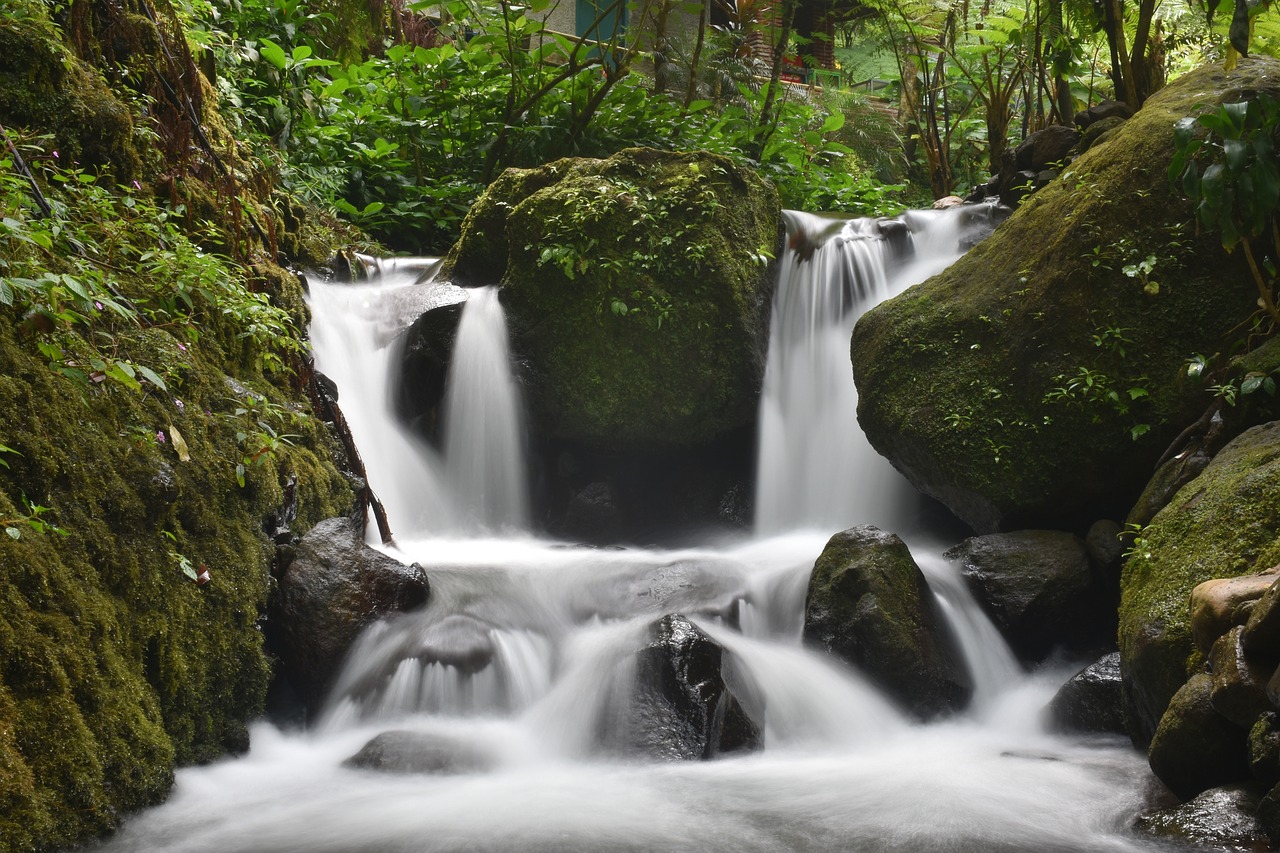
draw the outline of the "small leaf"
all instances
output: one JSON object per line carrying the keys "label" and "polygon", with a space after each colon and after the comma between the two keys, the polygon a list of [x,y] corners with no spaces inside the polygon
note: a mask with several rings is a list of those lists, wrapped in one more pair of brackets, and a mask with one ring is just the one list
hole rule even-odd
{"label": "small leaf", "polygon": [[13,526],[7,526],[5,529],[6,534],[13,540],[19,540],[21,537],[21,531],[17,528]]}
{"label": "small leaf", "polygon": [[1261,374],[1251,373],[1245,377],[1241,384],[1240,393],[1244,395],[1252,394],[1263,385],[1263,381],[1266,377]]}
{"label": "small leaf", "polygon": [[168,424],[168,431],[171,441],[180,461],[185,462],[190,462],[191,460],[188,447],[183,436],[172,424]]}
{"label": "small leaf", "polygon": [[142,377],[162,391],[167,391],[167,388],[162,378],[149,368],[143,365],[136,365],[136,370]]}

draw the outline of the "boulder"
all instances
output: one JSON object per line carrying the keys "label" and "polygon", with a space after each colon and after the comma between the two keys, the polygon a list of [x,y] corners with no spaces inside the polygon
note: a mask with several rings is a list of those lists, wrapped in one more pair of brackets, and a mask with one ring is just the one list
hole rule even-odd
{"label": "boulder", "polygon": [[1074,118],[1074,124],[1082,130],[1102,120],[1116,118],[1123,120],[1133,117],[1134,111],[1128,104],[1111,100],[1104,100],[1078,113]]}
{"label": "boulder", "polygon": [[492,768],[494,760],[465,742],[435,734],[415,731],[394,730],[379,734],[366,743],[359,751],[344,762],[344,766],[398,774],[416,773],[438,775],[453,775],[482,771]]}
{"label": "boulder", "polygon": [[1101,519],[1091,525],[1085,538],[1085,548],[1096,571],[1103,578],[1118,579],[1120,563],[1124,548],[1122,541],[1123,529],[1118,523],[1108,519]]}
{"label": "boulder", "polygon": [[1114,624],[1109,620],[1107,602],[1093,576],[1089,557],[1083,542],[1070,533],[1028,530],[969,538],[945,554],[948,558],[959,561],[962,575],[973,594],[1022,660],[1040,661],[1057,648],[1077,651],[1105,645],[1114,633]]}
{"label": "boulder", "polygon": [[725,682],[723,671],[726,656],[723,648],[681,615],[667,615],[648,626],[649,643],[635,654],[635,682],[631,699],[601,720],[600,741],[611,751],[668,761],[711,759],[725,753],[759,749],[763,743],[763,725],[749,717],[738,697]]}
{"label": "boulder", "polygon": [[1273,662],[1280,662],[1280,583],[1272,583],[1252,608],[1245,626],[1244,641],[1246,650],[1254,656]]}
{"label": "boulder", "polygon": [[[569,501],[591,483],[610,482],[623,513],[617,539],[643,539],[662,526],[714,522],[725,493],[750,479],[754,428],[765,360],[776,257],[781,257],[783,233],[777,192],[757,174],[716,155],[629,149],[604,160],[566,159],[530,170],[508,170],[492,184],[465,219],[460,240],[446,258],[439,276],[464,284],[501,284],[512,344],[526,394],[541,504],[548,507],[553,530],[568,510]],[[578,462],[569,473],[558,462],[567,453]]]}
{"label": "boulder", "polygon": [[1084,668],[1062,686],[1046,708],[1046,716],[1050,726],[1058,731],[1121,733],[1125,732],[1121,698],[1121,680],[1119,652],[1111,652]]}
{"label": "boulder", "polygon": [[566,159],[529,171],[508,170],[489,188],[463,224],[461,240],[445,260],[440,276],[459,282],[502,283],[514,350],[528,361],[529,402],[535,424],[548,435],[597,447],[700,446],[753,423],[764,364],[773,280],[767,257],[780,254],[781,224],[777,194],[761,177],[718,156],[629,149],[606,160]]}
{"label": "boulder", "polygon": [[[1035,527],[1082,529],[1098,517],[1123,518],[1173,438],[1205,408],[1203,392],[1181,375],[1188,353],[1223,351],[1240,322],[1254,314],[1257,294],[1241,253],[1225,254],[1214,235],[1193,233],[1191,203],[1171,198],[1167,175],[1176,120],[1199,111],[1207,101],[1239,98],[1244,88],[1276,91],[1280,62],[1249,58],[1229,74],[1219,65],[1190,73],[1156,93],[1110,140],[1075,159],[1065,175],[1041,190],[988,237],[946,271],[863,314],[852,336],[852,362],[859,393],[858,418],[872,445],[922,491],[939,500],[979,533]],[[1176,284],[1151,293],[1122,270],[1142,259],[1134,247],[1158,247],[1158,264],[1150,276],[1160,283],[1176,271]]]}
{"label": "boulder", "polygon": [[1268,711],[1260,716],[1251,729],[1249,735],[1249,761],[1250,771],[1254,779],[1268,788],[1273,787],[1280,782],[1280,715],[1273,711]]}
{"label": "boulder", "polygon": [[1135,549],[1123,567],[1119,636],[1127,716],[1132,734],[1140,743],[1148,740],[1170,699],[1203,660],[1193,640],[1189,602],[1192,590],[1204,581],[1253,573],[1280,564],[1280,421],[1250,429],[1231,441],[1199,476],[1184,486],[1143,532],[1141,547]]}
{"label": "boulder", "polygon": [[460,288],[452,288],[448,291],[457,297],[455,301],[435,306],[419,315],[407,329],[402,330],[403,344],[400,351],[399,374],[393,399],[396,415],[424,439],[438,446],[443,437],[440,433],[448,372],[467,291]]}
{"label": "boulder", "polygon": [[1032,133],[1015,149],[1014,156],[1016,169],[1040,172],[1048,168],[1060,169],[1080,138],[1080,133],[1072,128],[1060,125],[1051,125]]}
{"label": "boulder", "polygon": [[1193,846],[1197,849],[1228,851],[1264,851],[1269,849],[1267,836],[1255,814],[1259,799],[1257,793],[1246,786],[1233,785],[1208,790],[1186,803],[1149,812],[1139,817],[1135,823],[1136,828],[1159,838]]}
{"label": "boulder", "polygon": [[808,587],[803,634],[805,642],[858,667],[904,707],[923,719],[962,708],[972,694],[971,682],[924,577],[902,539],[872,526],[859,526],[832,536],[816,562]]}
{"label": "boulder", "polygon": [[1212,706],[1212,679],[1208,674],[1200,673],[1192,677],[1174,696],[1161,720],[1148,751],[1148,760],[1155,775],[1182,799],[1188,799],[1210,788],[1243,780],[1249,777],[1247,733],[1217,713]]}
{"label": "boulder", "polygon": [[1190,603],[1192,636],[1199,650],[1207,654],[1218,639],[1234,627],[1243,626],[1249,619],[1255,604],[1280,576],[1280,565],[1262,573],[1231,578],[1222,578],[1205,581],[1192,589]]}
{"label": "boulder", "polygon": [[300,540],[293,560],[281,578],[271,611],[272,637],[288,678],[309,706],[317,706],[352,643],[363,628],[380,617],[421,607],[428,600],[429,586],[425,572],[417,563],[407,566],[364,544],[352,519],[332,518],[319,523]]}
{"label": "boulder", "polygon": [[1211,700],[1215,711],[1243,729],[1251,729],[1261,715],[1273,709],[1266,692],[1268,681],[1275,668],[1260,666],[1246,656],[1242,641],[1243,627],[1237,626],[1221,636],[1214,644],[1209,657],[1209,669],[1213,683]]}

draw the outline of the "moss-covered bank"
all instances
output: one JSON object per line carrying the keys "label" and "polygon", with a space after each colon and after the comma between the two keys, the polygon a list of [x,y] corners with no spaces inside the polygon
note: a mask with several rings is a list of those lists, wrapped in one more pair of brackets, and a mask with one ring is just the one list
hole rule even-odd
{"label": "moss-covered bank", "polygon": [[[300,282],[280,267],[282,246],[315,259],[327,239],[308,214],[278,195],[237,152],[211,102],[189,100],[222,152],[224,172],[160,102],[141,112],[162,35],[190,71],[191,92],[209,94],[164,3],[154,25],[136,3],[77,2],[62,8],[67,35],[48,16],[51,5],[17,1],[0,21],[0,121],[15,140],[53,139],[24,149],[54,209],[43,213],[35,193],[0,151],[0,445],[0,853],[61,849],[112,828],[128,811],[158,801],[167,793],[175,765],[205,761],[247,745],[246,722],[262,710],[270,668],[258,625],[272,585],[273,534],[350,510],[352,492],[330,460],[334,445],[320,421],[307,415],[297,386],[304,310]],[[235,256],[236,261],[204,254],[201,245]]]}
{"label": "moss-covered bank", "polygon": [[[1209,397],[1182,377],[1181,368],[1194,353],[1230,352],[1235,327],[1255,310],[1256,296],[1241,253],[1228,257],[1210,235],[1196,235],[1189,204],[1175,195],[1165,174],[1173,151],[1173,123],[1211,103],[1239,98],[1247,91],[1278,87],[1280,63],[1253,57],[1228,75],[1220,66],[1190,73],[1154,95],[1132,119],[1072,163],[1068,171],[1030,199],[988,238],[942,274],[865,314],[854,331],[852,352],[859,393],[859,418],[873,445],[920,487],[981,532],[1030,526],[1083,527],[1099,517],[1123,518],[1171,438],[1204,409]],[[1154,257],[1147,281],[1124,270]]]}

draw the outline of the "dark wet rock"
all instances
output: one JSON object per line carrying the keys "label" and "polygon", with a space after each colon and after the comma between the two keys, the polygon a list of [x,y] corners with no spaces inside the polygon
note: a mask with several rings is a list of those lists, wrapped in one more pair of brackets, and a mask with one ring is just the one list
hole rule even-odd
{"label": "dark wet rock", "polygon": [[1235,724],[1247,730],[1252,728],[1262,714],[1273,709],[1266,692],[1268,680],[1274,671],[1274,667],[1262,666],[1249,659],[1245,652],[1242,641],[1243,627],[1237,626],[1219,638],[1214,644],[1209,657],[1209,667],[1213,682],[1212,705],[1217,712]]}
{"label": "dark wet rock", "polygon": [[1273,583],[1251,609],[1246,625],[1243,638],[1246,650],[1257,658],[1274,663],[1280,662],[1280,583]]}
{"label": "dark wet rock", "polygon": [[1121,680],[1119,652],[1112,652],[1086,667],[1070,679],[1062,686],[1046,708],[1046,715],[1051,727],[1062,731],[1095,732],[1125,734],[1121,697]]}
{"label": "dark wet rock", "polygon": [[562,537],[592,543],[615,542],[621,527],[617,497],[611,484],[604,482],[593,482],[576,492],[570,499],[562,519],[556,528],[556,533]]}
{"label": "dark wet rock", "polygon": [[1267,836],[1256,815],[1259,799],[1258,794],[1247,786],[1233,785],[1208,790],[1186,803],[1149,812],[1139,817],[1135,823],[1136,829],[1160,838],[1194,845],[1195,849],[1236,853],[1265,853],[1271,849]]}
{"label": "dark wet rock", "polygon": [[1251,774],[1256,781],[1270,788],[1280,783],[1280,715],[1274,711],[1269,711],[1262,714],[1251,729],[1249,735],[1249,762]]}
{"label": "dark wet rock", "polygon": [[404,342],[400,360],[400,377],[394,397],[396,415],[414,427],[414,431],[427,441],[438,443],[441,439],[442,413],[449,367],[465,300],[437,307],[420,315],[404,333]]}
{"label": "dark wet rock", "polygon": [[450,738],[425,732],[394,730],[379,734],[364,745],[361,750],[344,762],[344,766],[389,773],[410,774],[454,775],[489,770],[494,764],[493,759],[472,746]]}
{"label": "dark wet rock", "polygon": [[681,615],[668,615],[649,626],[650,643],[636,653],[634,691],[630,701],[616,708],[601,723],[600,739],[608,750],[667,761],[712,759],[720,754],[758,749],[763,745],[763,727],[749,716],[724,676],[726,654],[723,648]]}
{"label": "dark wet rock", "polygon": [[1280,844],[1280,784],[1276,784],[1260,801],[1257,810],[1257,817],[1264,830],[1274,844]]}
{"label": "dark wet rock", "polygon": [[1051,125],[1029,135],[1015,150],[1014,155],[1016,169],[1037,172],[1043,171],[1047,168],[1059,168],[1080,139],[1080,133],[1074,129],[1060,125]]}
{"label": "dark wet rock", "polygon": [[856,666],[906,708],[924,719],[963,707],[972,692],[971,683],[922,573],[901,538],[871,526],[861,526],[833,535],[816,562],[807,590],[804,641]]}
{"label": "dark wet rock", "polygon": [[1074,124],[1082,130],[1104,119],[1117,118],[1123,120],[1132,117],[1134,113],[1133,109],[1128,104],[1111,100],[1104,100],[1078,113],[1074,118]]}
{"label": "dark wet rock", "polygon": [[1158,467],[1137,499],[1127,517],[1126,524],[1132,527],[1141,527],[1150,523],[1157,513],[1167,505],[1182,487],[1196,478],[1210,463],[1212,456],[1202,450],[1175,456]]}
{"label": "dark wet rock", "polygon": [[1174,696],[1162,718],[1149,748],[1148,759],[1153,772],[1179,797],[1188,799],[1211,788],[1249,778],[1247,733],[1215,711],[1212,704],[1213,680],[1207,673],[1199,673],[1192,677]]}
{"label": "dark wet rock", "polygon": [[972,593],[1007,639],[1016,654],[1024,660],[1040,661],[1057,647],[1077,651],[1106,645],[1113,633],[1106,600],[1094,579],[1085,545],[1076,537],[1065,532],[1028,530],[969,538],[945,554],[948,558],[959,561],[962,574]]}
{"label": "dark wet rock", "polygon": [[1120,562],[1124,546],[1121,540],[1123,529],[1117,522],[1107,519],[1101,519],[1091,525],[1085,538],[1085,548],[1097,573],[1103,577],[1118,580]]}
{"label": "dark wet rock", "polygon": [[364,544],[353,521],[342,517],[319,522],[298,544],[295,557],[281,578],[271,613],[272,636],[287,675],[310,706],[318,703],[351,644],[366,625],[384,616],[421,607],[428,599],[429,587],[425,572],[416,564],[407,566]]}

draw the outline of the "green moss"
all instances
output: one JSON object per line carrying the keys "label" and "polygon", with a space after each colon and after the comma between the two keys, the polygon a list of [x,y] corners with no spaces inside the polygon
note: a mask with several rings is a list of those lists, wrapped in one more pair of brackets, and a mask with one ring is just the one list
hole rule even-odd
{"label": "green moss", "polygon": [[1140,738],[1149,738],[1171,698],[1198,666],[1191,634],[1188,600],[1192,589],[1203,581],[1258,572],[1280,563],[1280,422],[1250,429],[1222,450],[1201,475],[1181,489],[1171,502],[1156,515],[1123,571],[1119,634],[1127,713]]}
{"label": "green moss", "polygon": [[129,108],[113,94],[97,71],[68,53],[47,19],[33,17],[0,20],[0,118],[6,126],[53,132],[65,163],[76,162],[88,169],[110,168],[119,182],[133,180],[142,165],[134,141],[134,128]]}
{"label": "green moss", "polygon": [[[942,274],[867,313],[855,328],[852,351],[859,392],[859,418],[873,444],[926,492],[943,501],[974,528],[985,531],[1031,526],[1085,526],[1100,516],[1123,517],[1167,443],[1208,404],[1207,396],[1181,379],[1184,361],[1196,352],[1228,351],[1239,322],[1253,313],[1256,295],[1240,254],[1229,256],[1208,236],[1196,236],[1188,203],[1174,195],[1166,177],[1175,120],[1196,111],[1203,100],[1226,98],[1278,69],[1273,60],[1250,60],[1229,77],[1216,68],[1190,74],[1153,96],[1139,113],[1072,164],[1068,171],[1030,199],[989,237]],[[1084,369],[1104,378],[1127,412],[1101,394],[1051,397]],[[1161,285],[1153,296],[1122,269],[1151,254],[1158,258],[1152,277]],[[1095,341],[1109,330],[1124,330],[1122,345]],[[1131,429],[1145,424],[1151,429],[1138,441],[1131,440]],[[1130,388],[1140,388],[1149,395],[1130,401]]]}
{"label": "green moss", "polygon": [[536,170],[507,171],[479,201],[448,261],[447,275],[476,284],[501,279],[516,351],[531,364],[531,407],[548,434],[598,447],[700,445],[753,422],[762,369],[771,278],[761,258],[776,251],[779,229],[777,194],[763,180],[720,157],[632,149],[605,160],[562,160]]}

